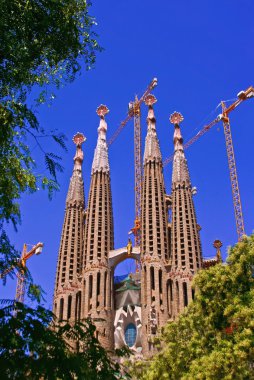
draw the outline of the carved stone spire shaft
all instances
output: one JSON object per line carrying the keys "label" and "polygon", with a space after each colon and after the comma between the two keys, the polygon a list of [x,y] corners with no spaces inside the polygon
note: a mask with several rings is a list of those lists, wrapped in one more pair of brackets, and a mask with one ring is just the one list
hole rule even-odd
{"label": "carved stone spire shaft", "polygon": [[167,295],[166,286],[167,276],[165,264],[169,257],[169,250],[167,224],[167,212],[164,181],[161,154],[156,131],[154,111],[152,107],[156,100],[154,96],[150,95],[145,103],[149,106],[147,122],[148,126],[145,145],[144,164],[144,172],[141,203],[141,259],[142,264],[141,283],[142,310],[143,332],[143,354],[148,356],[153,354],[156,350],[151,340],[160,332],[160,328],[165,324],[168,319]]}
{"label": "carved stone spire shaft", "polygon": [[[108,151],[106,140],[107,124],[105,120],[105,114],[109,112],[105,108],[105,112],[99,110],[100,122],[98,130],[98,136],[97,145],[95,150],[93,162],[92,167],[92,174],[96,172],[101,171],[105,173],[109,173]],[[101,105],[98,109],[101,107],[106,107]]]}
{"label": "carved stone spire shaft", "polygon": [[172,217],[171,240],[172,267],[170,284],[171,304],[171,316],[176,317],[189,302],[193,297],[191,283],[193,276],[202,265],[202,259],[201,246],[199,232],[200,228],[197,222],[193,198],[194,189],[192,189],[187,163],[184,153],[183,146],[183,140],[180,129],[180,122],[184,119],[180,113],[175,112],[170,118],[171,123],[174,124],[174,153],[172,183]]}
{"label": "carved stone spire shaft", "polygon": [[96,328],[96,333],[102,345],[107,349],[113,349],[114,342],[113,333],[113,315],[112,292],[112,274],[108,264],[108,252],[114,248],[112,200],[106,136],[107,125],[105,121],[104,117],[108,110],[105,106],[101,106],[96,110],[100,118],[100,124],[98,130],[98,140],[93,162],[88,205],[86,216],[86,220],[84,246],[84,276],[83,318],[89,317],[94,321]]}
{"label": "carved stone spire shaft", "polygon": [[145,144],[144,159],[144,166],[148,160],[153,161],[155,160],[158,161],[158,162],[162,160],[160,148],[156,130],[156,119],[154,113],[153,104],[157,101],[155,97],[152,95],[148,95],[146,98],[146,103],[148,106],[147,126],[148,124],[147,133]]}
{"label": "carved stone spire shaft", "polygon": [[79,319],[81,306],[81,288],[80,277],[82,270],[83,223],[84,209],[85,205],[84,192],[84,185],[82,175],[83,152],[81,146],[85,139],[84,134],[78,133],[74,136],[73,140],[76,145],[76,153],[74,159],[74,167],[66,200],[65,214],[58,257],[57,271],[56,276],[54,299],[54,313],[61,320],[68,320],[73,321]]}
{"label": "carved stone spire shaft", "polygon": [[183,140],[179,124],[175,124],[174,127],[175,128],[174,132],[174,136],[173,140],[174,144],[174,154],[173,165],[172,184],[176,185],[179,184],[185,183],[186,186],[191,186],[190,178],[187,163],[187,161],[185,157],[183,146]]}

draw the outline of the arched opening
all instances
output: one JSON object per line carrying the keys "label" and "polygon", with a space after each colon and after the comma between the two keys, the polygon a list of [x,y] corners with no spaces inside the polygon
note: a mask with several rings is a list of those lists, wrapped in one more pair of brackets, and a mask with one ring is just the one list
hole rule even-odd
{"label": "arched opening", "polygon": [[[119,347],[127,345],[130,347],[136,346],[136,344],[141,345],[140,334],[140,329],[136,328],[140,324],[141,292],[141,275],[139,267],[136,263],[136,260],[139,260],[139,256],[134,252],[132,256],[124,251],[120,252],[114,260],[116,264],[112,266],[113,269],[111,279],[112,279],[111,283],[113,288],[113,296],[112,298],[113,308],[115,312],[114,328],[114,336],[115,344]],[[151,275],[148,271],[147,276]]]}
{"label": "arched opening", "polygon": [[117,264],[114,270],[114,284],[118,283],[129,275],[136,272],[136,260],[132,258],[128,258],[118,263],[120,264]]}
{"label": "arched opening", "polygon": [[140,288],[140,273],[136,271],[136,260],[132,258],[128,258],[118,264],[115,268],[114,275],[114,309],[116,310],[122,307],[127,306],[127,304],[133,305],[133,298],[140,304],[140,290],[137,296],[137,289]]}
{"label": "arched opening", "polygon": [[137,332],[136,326],[133,323],[129,323],[126,328],[125,331],[125,338],[126,344],[130,347],[134,346],[136,340]]}

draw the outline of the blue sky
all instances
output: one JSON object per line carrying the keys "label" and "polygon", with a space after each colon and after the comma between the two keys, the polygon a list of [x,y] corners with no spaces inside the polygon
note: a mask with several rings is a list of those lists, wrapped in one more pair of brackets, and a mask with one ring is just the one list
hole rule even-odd
{"label": "blue sky", "polygon": [[[98,117],[95,112],[99,104],[106,104],[111,111],[107,116],[109,138],[126,115],[128,103],[136,94],[140,97],[153,76],[158,78],[158,85],[154,92],[158,101],[155,106],[157,130],[164,159],[173,151],[173,127],[169,122],[169,115],[176,110],[183,114],[182,132],[185,142],[221,111],[215,108],[221,100],[234,99],[239,91],[254,84],[254,48],[253,0],[157,0],[138,0],[103,0],[95,2],[90,11],[98,21],[97,31],[100,43],[105,49],[98,57],[94,71],[84,72],[74,83],[59,91],[52,107],[42,106],[38,111],[38,116],[43,126],[48,129],[57,128],[68,136],[68,153],[61,152],[65,171],[58,176],[61,189],[50,203],[42,190],[33,195],[25,195],[22,200],[22,224],[16,233],[11,230],[10,234],[17,248],[21,250],[24,242],[33,244],[41,240],[46,245],[41,256],[30,258],[28,265],[36,282],[40,283],[46,292],[46,304],[51,307],[58,250],[63,220],[65,200],[73,165],[74,147],[71,138],[78,131],[83,132],[87,138],[84,148],[85,157],[83,171],[87,202],[90,180],[91,165],[97,138]],[[219,124],[186,151],[192,183],[199,190],[194,199],[198,222],[202,226],[201,237],[204,257],[214,255],[213,240],[220,239],[223,243],[223,255],[226,256],[227,247],[235,243],[237,239],[223,128],[223,124]],[[133,224],[134,214],[134,191],[133,124],[131,121],[109,149],[115,228],[115,248],[126,245],[129,231]],[[253,163],[254,119],[254,100],[248,100],[231,114],[231,124],[243,209],[246,233],[250,234],[253,230],[254,188]],[[6,287],[2,288],[3,298],[13,297],[15,292],[15,281],[9,280]],[[173,166],[169,165],[164,170],[166,189],[169,194]],[[147,108],[142,106],[142,140],[145,136]],[[38,161],[38,172],[41,172],[41,153],[32,143],[34,156]],[[45,147],[50,151],[59,149],[46,140]]]}

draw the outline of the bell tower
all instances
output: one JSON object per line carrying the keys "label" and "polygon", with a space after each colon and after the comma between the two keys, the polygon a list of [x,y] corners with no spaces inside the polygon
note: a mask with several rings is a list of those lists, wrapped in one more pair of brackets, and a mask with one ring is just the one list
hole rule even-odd
{"label": "bell tower", "polygon": [[96,327],[96,333],[100,342],[105,348],[110,350],[114,348],[113,325],[113,282],[111,270],[108,264],[108,259],[109,251],[114,248],[113,222],[112,200],[110,178],[110,171],[108,157],[108,151],[106,139],[107,125],[105,120],[105,116],[109,111],[106,106],[102,105],[97,108],[97,113],[100,118],[100,122],[98,130],[98,138],[93,160],[88,205],[86,213],[85,233],[84,242],[84,253],[83,270],[84,292],[82,304],[83,308],[83,318],[90,318]]}
{"label": "bell tower", "polygon": [[167,278],[166,264],[169,259],[169,250],[167,224],[167,214],[166,197],[163,173],[161,153],[157,136],[156,127],[156,121],[153,106],[157,99],[152,95],[148,95],[145,100],[146,105],[148,105],[147,130],[147,134],[145,142],[144,163],[144,172],[141,203],[141,264],[142,268],[141,277],[141,292],[143,335],[142,342],[143,350],[143,354],[147,356],[151,355],[156,351],[153,342],[153,338],[160,332],[160,328],[165,324],[168,319],[167,292],[166,286]]}
{"label": "bell tower", "polygon": [[191,286],[191,282],[194,275],[202,266],[202,256],[200,238],[199,233],[200,227],[197,222],[193,199],[193,195],[196,193],[196,189],[192,187],[186,158],[184,152],[182,134],[181,136],[180,124],[183,120],[183,116],[179,112],[174,112],[170,117],[170,121],[174,126],[174,136],[173,140],[174,144],[173,172],[172,177],[172,214],[171,243],[172,265],[170,276],[171,312],[172,316],[176,317],[190,301],[194,296]]}
{"label": "bell tower", "polygon": [[74,321],[80,319],[81,301],[81,291],[82,285],[81,281],[83,256],[82,258],[83,236],[83,223],[85,203],[84,194],[84,186],[82,174],[82,168],[83,156],[82,145],[86,138],[82,133],[78,133],[73,137],[73,141],[76,146],[76,153],[74,159],[74,167],[67,195],[64,220],[62,231],[59,251],[55,284],[54,301],[53,311],[60,321],[65,320]]}

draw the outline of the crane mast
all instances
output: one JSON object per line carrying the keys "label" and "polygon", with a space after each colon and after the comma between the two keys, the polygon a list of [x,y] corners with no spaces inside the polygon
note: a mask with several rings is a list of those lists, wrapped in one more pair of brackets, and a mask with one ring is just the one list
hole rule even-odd
{"label": "crane mast", "polygon": [[[115,141],[121,132],[122,130],[133,117],[134,115],[132,107],[134,103],[135,102],[130,102],[129,105],[129,111],[127,117],[121,122],[119,126],[115,131],[111,137],[108,142],[108,147]],[[140,107],[145,98],[153,89],[157,84],[157,78],[153,78],[153,79],[149,84],[147,88],[139,100],[137,98],[137,102],[139,106]]]}
{"label": "crane mast", "polygon": [[[204,127],[193,137],[184,145],[185,150],[213,127],[216,124],[220,121],[224,122],[223,123],[227,154],[230,177],[233,199],[234,212],[235,216],[236,228],[239,242],[245,233],[243,216],[238,181],[234,151],[231,131],[229,117],[229,113],[234,110],[244,101],[253,97],[254,97],[254,88],[251,86],[244,91],[239,92],[237,95],[238,99],[227,107],[223,101],[221,103],[222,109],[222,113],[215,119],[210,123]],[[165,166],[173,160],[174,154],[165,159],[163,165]]]}
{"label": "crane mast", "polygon": [[241,202],[240,193],[238,182],[238,178],[237,174],[235,158],[233,144],[231,131],[229,118],[225,112],[225,104],[221,101],[222,107],[222,116],[221,118],[223,122],[224,131],[226,146],[230,178],[231,182],[234,210],[236,226],[237,233],[239,242],[245,233]]}
{"label": "crane mast", "polygon": [[[20,260],[19,259],[20,270],[17,274],[17,282],[15,300],[22,303],[24,302],[25,291],[26,285],[25,274],[26,262],[29,258],[35,254],[37,255],[41,253],[42,251],[43,243],[40,242],[35,245],[34,245],[30,251],[27,251],[27,244],[24,244],[22,254]],[[6,269],[2,275],[1,276],[2,278],[6,276],[11,270],[15,268],[14,264],[10,268]]]}
{"label": "crane mast", "polygon": [[157,80],[155,77],[150,83],[140,99],[136,96],[134,101],[129,103],[129,109],[127,118],[120,124],[120,126],[109,141],[109,146],[113,142],[130,119],[134,118],[134,159],[135,181],[134,189],[135,197],[135,214],[134,227],[130,230],[134,234],[135,242],[135,246],[140,246],[141,237],[140,232],[141,222],[141,202],[142,180],[142,171],[141,148],[141,124],[140,120],[141,112],[140,108],[146,97],[154,88],[157,84]]}
{"label": "crane mast", "polygon": [[141,133],[140,112],[140,108],[146,97],[154,88],[157,84],[157,78],[153,78],[153,79],[149,84],[147,88],[139,100],[136,96],[134,101],[129,103],[129,108],[127,117],[122,121],[108,142],[108,147],[114,142],[128,122],[134,117],[134,156],[135,178],[134,193],[135,191],[135,217],[134,226],[131,230],[131,233],[133,233],[135,238],[135,246],[140,246],[140,242],[141,238],[140,234],[141,206],[141,199],[142,177],[141,142]]}
{"label": "crane mast", "polygon": [[133,230],[135,239],[135,246],[140,246],[141,235],[140,234],[141,207],[142,170],[141,153],[141,135],[140,112],[140,107],[137,96],[134,103],[134,152],[135,174],[135,217],[134,226]]}

